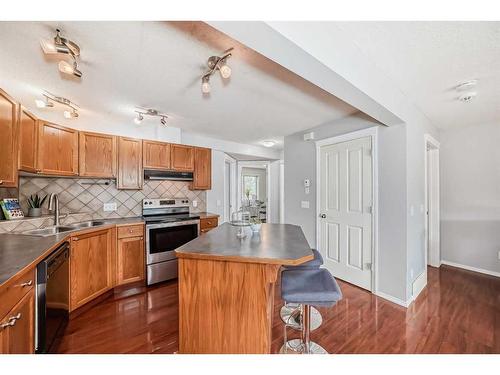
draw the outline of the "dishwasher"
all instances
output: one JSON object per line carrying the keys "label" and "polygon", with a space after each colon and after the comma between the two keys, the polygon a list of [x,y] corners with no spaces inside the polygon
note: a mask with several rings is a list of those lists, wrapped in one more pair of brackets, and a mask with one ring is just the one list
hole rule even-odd
{"label": "dishwasher", "polygon": [[55,347],[54,345],[59,334],[63,332],[67,324],[69,315],[69,246],[68,242],[64,242],[45,259],[37,265],[36,272],[36,277],[37,281],[36,288],[37,301],[36,306],[36,328],[35,343],[36,353],[50,353]]}

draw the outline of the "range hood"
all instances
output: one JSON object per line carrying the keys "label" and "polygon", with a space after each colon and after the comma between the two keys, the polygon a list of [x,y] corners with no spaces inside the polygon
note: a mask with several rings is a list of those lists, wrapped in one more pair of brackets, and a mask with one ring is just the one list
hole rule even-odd
{"label": "range hood", "polygon": [[189,181],[193,181],[193,172],[180,172],[172,171],[150,170],[144,170],[144,178],[147,180],[166,180]]}

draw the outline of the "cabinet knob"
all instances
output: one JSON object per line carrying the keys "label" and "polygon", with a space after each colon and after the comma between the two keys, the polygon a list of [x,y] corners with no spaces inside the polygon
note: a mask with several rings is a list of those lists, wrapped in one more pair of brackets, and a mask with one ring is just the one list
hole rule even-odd
{"label": "cabinet knob", "polygon": [[321,213],[320,218],[326,218],[327,217],[326,214],[322,214]]}
{"label": "cabinet knob", "polygon": [[0,180],[0,185],[4,184],[3,183],[3,180]]}
{"label": "cabinet knob", "polygon": [[34,281],[30,280],[27,282],[21,283],[20,286],[23,287],[30,286],[34,283],[32,282]]}
{"label": "cabinet knob", "polygon": [[73,241],[77,241],[80,239],[77,237],[73,237],[72,239]]}

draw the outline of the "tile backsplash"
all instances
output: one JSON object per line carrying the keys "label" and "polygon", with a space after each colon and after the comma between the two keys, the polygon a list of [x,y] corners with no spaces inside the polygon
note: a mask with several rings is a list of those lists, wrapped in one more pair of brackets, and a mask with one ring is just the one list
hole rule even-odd
{"label": "tile backsplash", "polygon": [[[184,181],[157,181],[145,180],[142,190],[117,190],[115,180],[61,178],[30,177],[20,176],[18,196],[22,210],[27,214],[28,210],[27,198],[31,195],[37,193],[42,196],[53,193],[58,194],[60,209],[61,214],[85,214],[93,219],[107,218],[133,217],[142,215],[142,198],[154,198],[187,197],[192,203],[195,199],[198,203],[197,207],[191,207],[191,212],[201,212],[206,211],[206,191],[189,191],[189,183]],[[117,204],[117,211],[103,212],[103,203],[113,203]],[[8,224],[0,220],[0,232],[4,232],[1,227],[4,226],[9,227],[14,225],[12,222]],[[47,208],[48,198],[42,210],[44,215],[49,213]],[[13,197],[16,191],[12,190],[9,197]],[[28,219],[30,220],[47,221],[40,219]],[[110,185],[103,185],[107,180]]]}

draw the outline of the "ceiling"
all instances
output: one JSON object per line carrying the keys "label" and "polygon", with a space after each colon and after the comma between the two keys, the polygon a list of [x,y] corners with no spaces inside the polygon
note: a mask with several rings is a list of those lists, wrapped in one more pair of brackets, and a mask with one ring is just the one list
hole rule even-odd
{"label": "ceiling", "polygon": [[[275,148],[280,148],[284,136],[347,116],[358,110],[202,22],[0,22],[0,86],[38,115],[53,121],[55,115],[61,124],[113,133],[130,130],[147,133],[149,127],[158,127],[158,120],[146,120],[139,125],[133,124],[134,108],[138,106],[153,108],[169,114],[168,126],[225,140],[257,145],[259,141],[271,139],[278,142]],[[60,28],[64,36],[78,43],[81,48],[80,69],[84,74],[82,79],[73,79],[58,72],[57,63],[60,57],[44,56],[39,44],[40,38],[52,38],[56,27]],[[234,47],[233,56],[228,61],[233,73],[229,81],[223,82],[218,74],[211,78],[212,91],[209,96],[201,95],[200,78],[205,69],[208,56],[217,54],[230,47]],[[37,109],[33,103],[43,90],[65,97],[81,106],[80,117],[76,120],[63,119],[61,111],[54,113],[54,109]]]}
{"label": "ceiling", "polygon": [[[429,119],[437,127],[443,129],[467,125],[491,123],[500,121],[500,22],[336,22],[351,38],[364,55],[392,80],[403,92]],[[472,101],[465,103],[458,101],[455,88],[459,83],[477,78],[477,97]]]}

